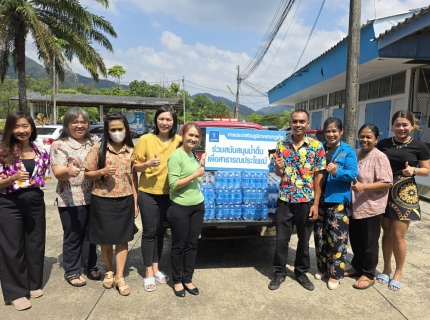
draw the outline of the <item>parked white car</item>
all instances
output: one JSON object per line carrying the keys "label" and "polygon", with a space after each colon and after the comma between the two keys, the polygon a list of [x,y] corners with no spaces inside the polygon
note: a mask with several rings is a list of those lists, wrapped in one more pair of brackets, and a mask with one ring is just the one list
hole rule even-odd
{"label": "parked white car", "polygon": [[50,152],[50,148],[53,142],[61,135],[63,128],[63,126],[59,125],[46,125],[42,126],[37,126],[36,128],[38,133],[37,138],[35,142],[37,146],[42,146],[48,153]]}

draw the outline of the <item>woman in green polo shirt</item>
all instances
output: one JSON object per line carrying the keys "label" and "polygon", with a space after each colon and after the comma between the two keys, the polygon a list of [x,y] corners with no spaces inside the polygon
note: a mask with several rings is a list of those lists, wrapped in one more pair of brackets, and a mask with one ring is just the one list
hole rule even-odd
{"label": "woman in green polo shirt", "polygon": [[199,146],[202,135],[200,127],[196,124],[191,122],[186,124],[183,129],[182,141],[177,149],[170,156],[168,162],[168,175],[170,190],[170,196],[171,202],[167,213],[167,217],[170,223],[172,238],[171,256],[172,274],[175,295],[179,297],[185,297],[185,291],[191,294],[198,295],[198,288],[192,283],[192,279],[197,252],[198,239],[203,223],[205,209],[204,204],[204,197],[200,190],[201,178],[204,174],[205,153],[200,160],[193,151]]}

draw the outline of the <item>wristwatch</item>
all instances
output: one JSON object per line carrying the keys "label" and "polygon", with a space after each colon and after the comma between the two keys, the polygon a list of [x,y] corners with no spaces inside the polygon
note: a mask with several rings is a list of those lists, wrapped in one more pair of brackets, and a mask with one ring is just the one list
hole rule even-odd
{"label": "wristwatch", "polygon": [[415,167],[413,172],[413,176],[415,176],[418,168],[416,167]]}

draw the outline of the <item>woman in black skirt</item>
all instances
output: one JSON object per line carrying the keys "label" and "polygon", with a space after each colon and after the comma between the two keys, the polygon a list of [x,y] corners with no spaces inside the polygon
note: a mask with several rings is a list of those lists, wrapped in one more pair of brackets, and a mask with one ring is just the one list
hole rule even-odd
{"label": "woman in black skirt", "polygon": [[[408,111],[398,111],[393,115],[391,124],[395,136],[379,141],[377,148],[387,155],[393,172],[393,186],[390,190],[387,206],[381,222],[383,230],[382,244],[384,263],[384,268],[382,273],[377,276],[378,282],[382,284],[388,284],[388,288],[393,291],[397,291],[401,289],[402,272],[406,255],[406,233],[411,221],[420,221],[421,217],[418,192],[414,176],[428,176],[430,172],[430,153],[425,143],[414,138],[410,135],[414,129],[419,129],[412,113]],[[396,269],[393,277],[390,281],[391,267],[391,257],[394,253],[396,264]]]}
{"label": "woman in black skirt", "polygon": [[[113,287],[117,289],[121,295],[129,295],[131,289],[125,282],[123,273],[128,253],[128,242],[132,240],[135,232],[134,219],[138,214],[136,189],[137,181],[137,174],[133,172],[133,146],[128,123],[124,115],[117,112],[111,112],[105,119],[103,136],[100,144],[94,145],[91,149],[85,161],[85,178],[94,181],[91,201],[91,205],[88,229],[88,242],[101,245],[102,256],[106,265],[106,271],[103,286],[108,289]],[[116,273],[114,277],[113,264],[113,245],[115,245],[116,261]]]}

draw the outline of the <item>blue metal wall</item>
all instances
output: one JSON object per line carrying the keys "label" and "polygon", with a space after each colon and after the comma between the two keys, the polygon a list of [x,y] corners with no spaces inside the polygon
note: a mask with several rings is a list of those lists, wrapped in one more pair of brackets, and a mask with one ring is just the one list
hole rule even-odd
{"label": "blue metal wall", "polygon": [[[332,50],[319,58],[306,67],[307,72],[298,72],[297,75],[287,79],[280,85],[268,92],[269,103],[275,102],[303,90],[319,83],[327,80],[339,74],[346,72],[347,60],[347,41],[344,41]],[[361,30],[360,51],[360,65],[376,58],[379,56],[377,44],[377,41],[369,41],[375,37],[372,25],[370,25]]]}

